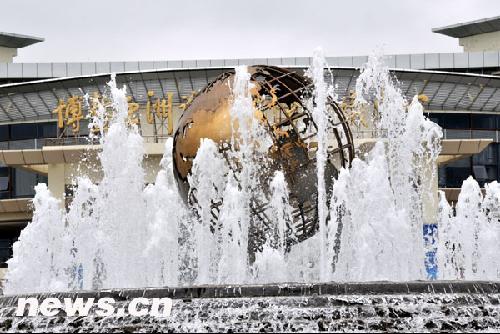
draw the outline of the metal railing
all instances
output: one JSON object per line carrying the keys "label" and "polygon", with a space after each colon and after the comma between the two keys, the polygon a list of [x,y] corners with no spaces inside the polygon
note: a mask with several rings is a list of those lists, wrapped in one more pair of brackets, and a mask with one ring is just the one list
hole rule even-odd
{"label": "metal railing", "polygon": [[172,136],[142,136],[144,140],[145,143],[165,143],[168,138]]}
{"label": "metal railing", "polygon": [[457,129],[443,129],[443,137],[446,139],[491,139],[495,142],[499,142],[500,136],[500,131],[496,130],[471,130],[465,129],[467,130]]}
{"label": "metal railing", "polygon": [[81,145],[94,145],[99,144],[99,140],[97,138],[81,137],[64,137],[60,138],[45,138],[44,141],[44,145],[42,146],[60,146]]}
{"label": "metal railing", "polygon": [[44,145],[44,139],[27,139],[25,140],[16,140],[6,141],[0,142],[0,150],[11,150],[32,149],[38,149],[43,147]]}
{"label": "metal railing", "polygon": [[[443,139],[491,139],[495,142],[500,142],[500,130],[481,130],[459,129],[443,129]],[[356,139],[387,138],[387,130],[361,130],[359,131],[353,130],[353,137]]]}
{"label": "metal railing", "polygon": [[361,139],[382,138],[386,138],[387,136],[387,130],[373,130],[375,129],[369,130],[354,130],[353,128],[352,133],[354,139]]}
{"label": "metal railing", "polygon": [[[13,150],[36,149],[40,149],[45,146],[60,146],[83,145],[99,145],[99,138],[79,137],[63,137],[61,138],[41,138],[37,139],[17,140],[6,141],[0,142],[0,150]],[[169,136],[143,136],[144,142],[147,143],[165,143]]]}
{"label": "metal railing", "polygon": [[[79,137],[63,137],[61,138],[47,138],[5,141],[0,142],[0,150],[12,150],[35,149],[40,149],[44,146],[60,146],[83,145],[95,145],[99,144],[99,138]],[[495,142],[500,142],[500,130],[480,130],[458,129],[443,129],[443,139],[491,139]],[[353,130],[353,139],[387,138],[387,130]],[[144,135],[143,138],[145,143],[165,143],[170,136],[162,136]]]}

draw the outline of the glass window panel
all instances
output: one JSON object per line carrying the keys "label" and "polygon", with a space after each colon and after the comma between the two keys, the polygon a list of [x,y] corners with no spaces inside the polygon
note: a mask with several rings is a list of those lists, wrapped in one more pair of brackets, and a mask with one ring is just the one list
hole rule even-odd
{"label": "glass window panel", "polygon": [[481,153],[473,155],[473,163],[479,165],[496,165],[497,163],[497,144],[489,144]]}
{"label": "glass window panel", "polygon": [[10,247],[11,243],[11,240],[9,239],[0,239],[0,247]]}
{"label": "glass window panel", "polygon": [[470,168],[471,164],[470,158],[467,157],[462,159],[454,161],[446,165],[446,167],[457,167]]}
{"label": "glass window panel", "polygon": [[4,126],[0,126],[0,141],[8,141],[9,139],[9,126],[7,125],[2,125]]}
{"label": "glass window panel", "polygon": [[0,199],[8,199],[12,198],[11,193],[10,191],[1,191],[0,194]]}
{"label": "glass window panel", "polygon": [[0,191],[7,191],[9,188],[9,177],[0,177]]}
{"label": "glass window panel", "polygon": [[474,176],[477,180],[487,180],[488,178],[488,174],[484,165],[475,165],[477,166],[473,166],[473,170]]}
{"label": "glass window panel", "polygon": [[88,136],[89,132],[89,128],[88,127],[89,121],[84,119],[80,121],[80,128],[79,135],[82,136]]}
{"label": "glass window panel", "polygon": [[470,115],[468,114],[442,114],[444,119],[444,128],[451,129],[470,129]]}
{"label": "glass window panel", "polygon": [[49,123],[39,123],[38,126],[38,138],[56,138],[57,136],[57,124],[53,122]]}
{"label": "glass window panel", "polygon": [[0,262],[4,263],[5,262],[10,258],[10,246],[9,248],[5,247],[0,247]]}
{"label": "glass window panel", "polygon": [[33,173],[17,168],[14,171],[15,178],[14,181],[14,197],[30,197],[34,195],[34,187],[37,183],[37,174]]}
{"label": "glass window panel", "polygon": [[9,167],[0,167],[0,177],[4,177],[9,176]]}
{"label": "glass window panel", "polygon": [[430,114],[428,118],[433,122],[437,124],[442,127],[444,127],[444,122],[445,116],[444,114],[434,113],[435,114]]}
{"label": "glass window panel", "polygon": [[446,183],[447,187],[458,188],[462,186],[463,181],[467,179],[471,174],[471,169],[469,168],[453,167],[450,167],[446,168]]}
{"label": "glass window panel", "polygon": [[498,114],[496,117],[496,124],[497,122],[496,126],[496,129],[500,129],[500,117]]}
{"label": "glass window panel", "polygon": [[471,118],[471,127],[474,129],[496,129],[496,115],[472,115]]}
{"label": "glass window panel", "polygon": [[442,167],[440,167],[439,172],[438,181],[440,187],[457,188],[461,187],[464,180],[465,180],[472,174],[472,170],[471,159],[467,157],[450,163]]}
{"label": "glass window panel", "polygon": [[497,180],[498,172],[498,167],[496,166],[486,166],[485,165],[488,176],[488,182],[490,182],[496,180]]}
{"label": "glass window panel", "polygon": [[0,239],[0,263],[3,263],[7,261],[11,256],[11,249],[13,241],[10,239]]}
{"label": "glass window panel", "polygon": [[37,134],[37,129],[36,124],[30,123],[32,124],[13,124],[10,129],[11,131],[11,140],[17,140],[32,139],[36,138]]}
{"label": "glass window panel", "polygon": [[438,174],[438,186],[441,187],[447,187],[447,186],[446,167],[439,167]]}
{"label": "glass window panel", "polygon": [[38,179],[37,178],[37,183],[43,183],[48,184],[48,177],[43,175],[37,175]]}

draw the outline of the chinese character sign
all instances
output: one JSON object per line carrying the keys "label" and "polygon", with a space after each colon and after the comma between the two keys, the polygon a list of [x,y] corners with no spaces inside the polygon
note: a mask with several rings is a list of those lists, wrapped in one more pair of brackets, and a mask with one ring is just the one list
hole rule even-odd
{"label": "chinese character sign", "polygon": [[[107,130],[110,116],[111,101],[97,93],[95,93],[85,101],[82,96],[72,96],[66,99],[60,99],[57,106],[52,113],[57,115],[57,124],[61,134],[70,131],[74,135],[80,135],[80,121],[85,118],[88,119],[97,119],[100,105],[104,107],[104,114],[99,116],[102,120],[102,124],[98,126],[93,124],[89,130],[91,134],[96,135]],[[128,124],[131,125],[141,126],[141,110],[144,111],[145,121],[156,126],[165,126],[169,135],[173,134],[173,93],[168,92],[164,98],[156,97],[154,91],[148,91],[146,104],[142,106],[138,103],[130,96],[128,98]],[[88,110],[87,115],[84,115],[84,107]]]}

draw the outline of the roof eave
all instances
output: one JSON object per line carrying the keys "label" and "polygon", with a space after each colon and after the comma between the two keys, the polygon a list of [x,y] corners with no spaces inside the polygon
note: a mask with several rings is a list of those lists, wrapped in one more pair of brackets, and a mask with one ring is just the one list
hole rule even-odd
{"label": "roof eave", "polygon": [[432,29],[432,32],[442,34],[450,37],[457,38],[462,38],[476,35],[480,34],[493,32],[500,31],[500,15],[495,17],[482,19],[463,23],[459,23],[447,26],[435,28]]}
{"label": "roof eave", "polygon": [[42,42],[46,39],[42,38],[33,36],[19,34],[0,32],[0,46],[10,48],[23,48],[32,45],[36,43]]}

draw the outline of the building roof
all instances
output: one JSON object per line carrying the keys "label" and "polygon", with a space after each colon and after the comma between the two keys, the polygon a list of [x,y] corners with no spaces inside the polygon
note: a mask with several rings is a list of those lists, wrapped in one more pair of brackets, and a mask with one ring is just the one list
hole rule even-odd
{"label": "building roof", "polygon": [[[164,69],[176,70],[180,69],[191,70],[198,69],[202,70],[209,69],[232,68],[239,65],[268,65],[286,67],[310,67],[313,58],[307,57],[284,57],[280,58],[255,58],[184,60],[154,61],[99,62],[36,63],[0,63],[0,79],[38,79],[84,76],[115,72],[119,73],[135,71],[166,70]],[[437,53],[388,55],[383,57],[386,66],[392,69],[435,70],[469,70],[476,71],[490,68],[497,69],[500,65],[500,51],[486,51],[484,52]],[[345,57],[326,57],[327,64],[333,67],[348,67],[361,68],[368,60],[368,56],[349,56]]]}
{"label": "building roof", "polygon": [[[500,77],[496,76],[416,70],[394,70],[393,73],[399,81],[400,87],[405,96],[410,99],[417,94],[424,94],[430,98],[425,106],[428,111],[500,112]],[[110,74],[102,74],[58,79],[50,79],[34,82],[0,85],[0,123],[5,123],[39,119],[56,119],[57,115],[52,114],[60,99],[65,100],[69,97],[96,93],[103,94],[107,91],[107,83],[110,79]],[[154,91],[156,97],[167,97],[167,92],[173,93],[173,104],[177,105],[184,102],[183,97],[190,96],[192,92],[201,89],[220,74],[228,70],[228,68],[200,68],[194,69],[153,70],[117,73],[116,78],[118,84],[127,86],[128,92],[135,102],[143,104],[147,102],[147,91]],[[331,68],[336,91],[341,98],[354,89],[359,70],[352,68],[338,68]],[[290,69],[303,72],[304,67]]]}
{"label": "building roof", "polygon": [[45,40],[42,38],[32,36],[17,34],[12,33],[0,32],[0,46],[10,48],[22,48],[39,42],[43,42]]}
{"label": "building roof", "polygon": [[480,34],[493,32],[500,31],[500,15],[495,17],[482,19],[468,22],[455,24],[439,28],[434,28],[431,30],[435,33],[439,33],[448,36],[456,38],[461,38]]}

